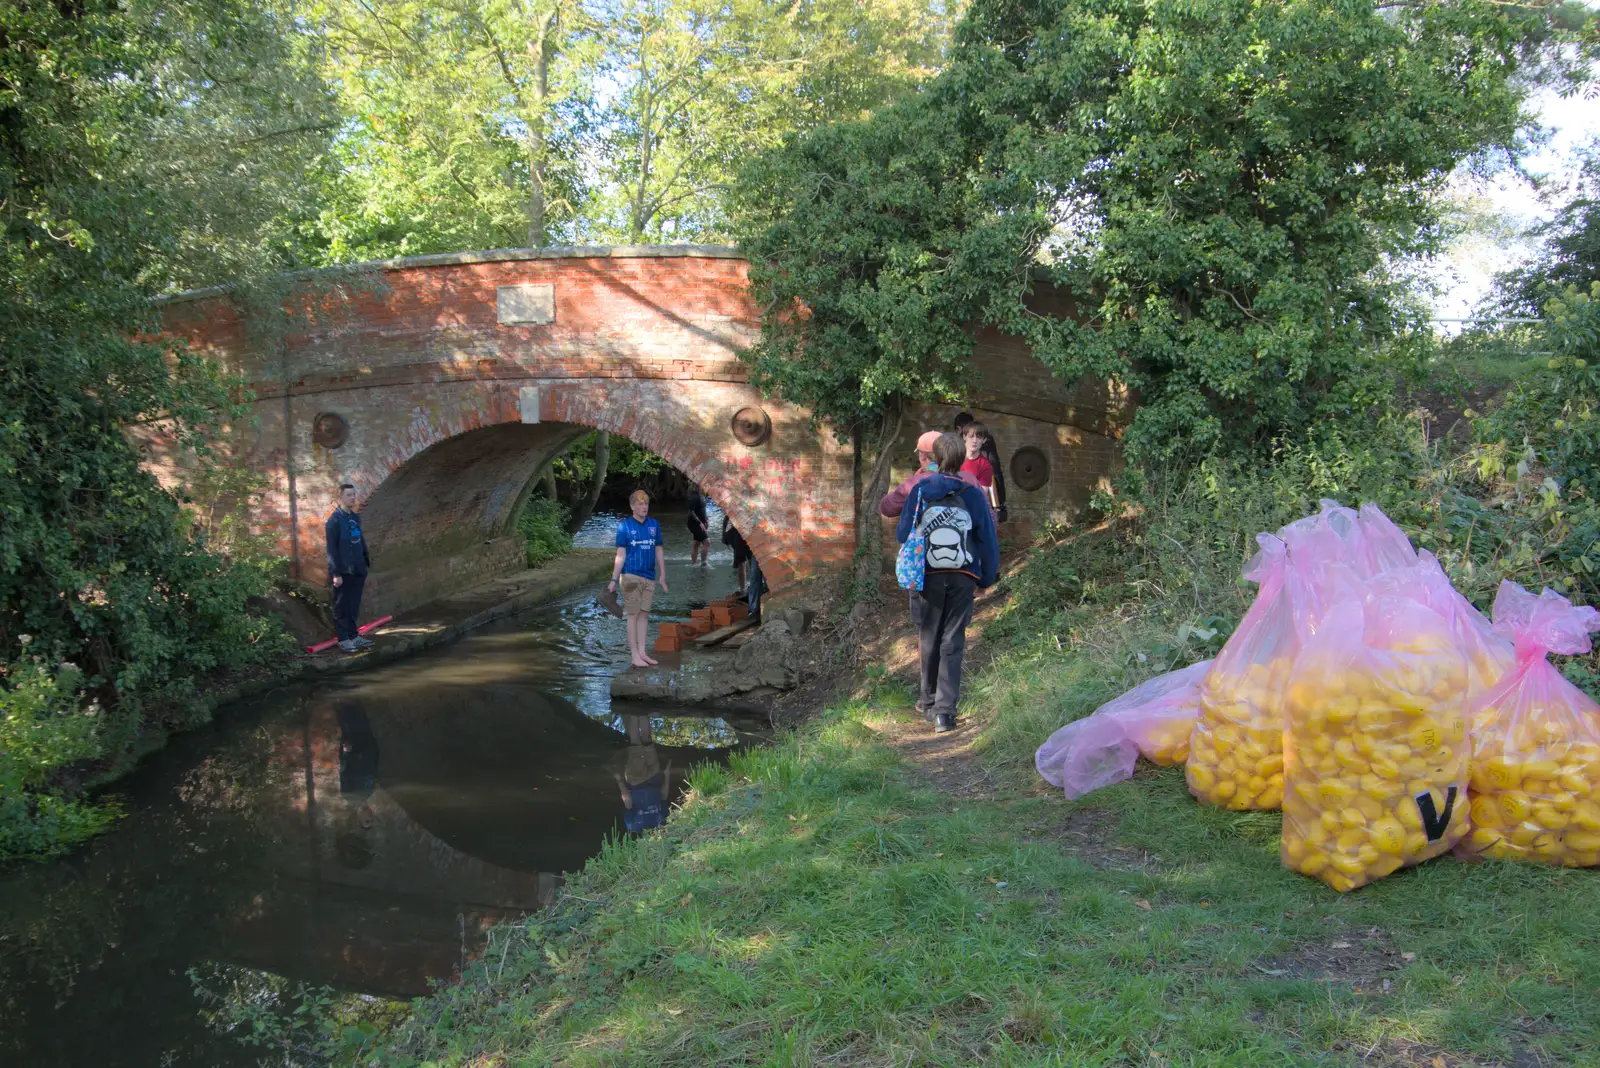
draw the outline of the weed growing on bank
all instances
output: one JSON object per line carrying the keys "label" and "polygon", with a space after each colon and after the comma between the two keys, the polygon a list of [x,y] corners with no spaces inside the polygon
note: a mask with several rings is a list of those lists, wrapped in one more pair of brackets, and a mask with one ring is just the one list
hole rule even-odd
{"label": "weed growing on bank", "polygon": [[517,519],[517,533],[527,541],[527,567],[535,568],[570,551],[573,543],[572,535],[566,529],[569,512],[566,506],[556,500],[540,497],[530,499]]}

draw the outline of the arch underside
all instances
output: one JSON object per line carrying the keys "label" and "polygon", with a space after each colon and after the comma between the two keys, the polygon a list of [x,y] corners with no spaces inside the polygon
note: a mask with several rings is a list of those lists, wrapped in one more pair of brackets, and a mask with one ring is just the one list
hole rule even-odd
{"label": "arch underside", "polygon": [[417,453],[380,483],[363,504],[363,526],[369,539],[375,569],[370,582],[373,598],[367,612],[378,614],[431,601],[498,574],[520,570],[526,547],[514,529],[517,517],[533,483],[545,466],[590,427],[565,423],[502,423],[471,430],[439,442]]}

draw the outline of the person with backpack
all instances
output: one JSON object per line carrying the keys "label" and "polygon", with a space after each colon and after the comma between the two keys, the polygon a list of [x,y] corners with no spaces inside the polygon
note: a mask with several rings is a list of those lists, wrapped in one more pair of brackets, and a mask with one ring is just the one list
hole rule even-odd
{"label": "person with backpack", "polygon": [[902,547],[915,533],[925,547],[920,589],[910,589],[910,615],[918,631],[921,678],[917,709],[934,721],[936,733],[956,729],[966,628],[971,619],[976,590],[989,588],[998,577],[999,547],[994,518],[983,490],[960,477],[960,468],[966,457],[966,445],[958,434],[945,432],[933,443],[932,454],[939,470],[915,484],[898,521],[897,535]]}

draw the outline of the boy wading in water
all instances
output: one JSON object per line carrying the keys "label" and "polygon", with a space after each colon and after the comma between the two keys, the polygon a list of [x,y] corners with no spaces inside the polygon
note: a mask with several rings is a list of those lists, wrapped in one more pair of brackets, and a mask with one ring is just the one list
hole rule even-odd
{"label": "boy wading in water", "polygon": [[709,532],[706,500],[698,485],[691,484],[686,497],[687,514],[686,523],[691,536],[691,564],[698,562],[703,566],[709,566]]}
{"label": "boy wading in water", "polygon": [[653,599],[654,587],[658,581],[662,592],[667,592],[664,561],[664,546],[659,522],[648,516],[649,496],[644,490],[634,490],[629,499],[632,515],[623,519],[617,529],[613,576],[608,588],[615,592],[620,584],[632,663],[634,667],[655,666],[658,662],[647,655],[648,612]]}
{"label": "boy wading in water", "polygon": [[934,721],[937,733],[956,728],[966,628],[972,616],[975,592],[990,587],[997,577],[999,557],[997,532],[989,504],[982,490],[959,476],[967,450],[961,436],[945,432],[934,442],[932,453],[939,470],[915,484],[898,521],[898,540],[903,544],[915,529],[925,537],[926,551],[923,589],[910,591],[910,615],[918,631],[921,677],[918,709]]}

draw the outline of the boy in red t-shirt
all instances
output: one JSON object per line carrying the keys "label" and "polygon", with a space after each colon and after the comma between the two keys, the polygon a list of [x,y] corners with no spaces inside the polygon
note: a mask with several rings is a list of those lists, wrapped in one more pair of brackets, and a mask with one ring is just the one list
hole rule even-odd
{"label": "boy in red t-shirt", "polygon": [[977,480],[993,510],[999,506],[995,488],[995,473],[990,461],[981,455],[988,433],[985,425],[974,421],[965,426],[962,432],[965,443],[967,457],[961,466],[961,471],[971,474]]}

